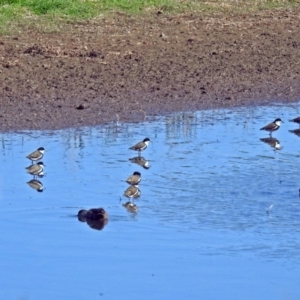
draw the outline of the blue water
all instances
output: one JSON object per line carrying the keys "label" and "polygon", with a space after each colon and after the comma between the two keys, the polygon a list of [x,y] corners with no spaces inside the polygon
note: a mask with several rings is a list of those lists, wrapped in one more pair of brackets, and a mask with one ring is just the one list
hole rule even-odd
{"label": "blue water", "polygon": [[[300,103],[289,106],[284,105],[184,113],[154,119],[138,124],[111,124],[96,128],[71,129],[58,131],[5,133],[1,135],[0,207],[2,211],[0,241],[0,299],[83,299],[87,298],[128,299],[299,299],[300,257],[300,202],[299,193],[300,181],[299,164],[300,137],[288,131],[299,127],[287,121],[300,115]],[[33,178],[24,170],[31,162],[24,157],[40,146],[45,147],[45,176],[37,179],[44,185],[44,192],[38,192],[25,183]],[[121,196],[128,186],[125,179],[135,171],[142,172],[141,198],[135,201],[139,209],[138,213],[130,213],[122,205],[128,200]],[[87,223],[77,221],[76,214],[81,208],[104,207],[109,214],[109,223],[101,230],[91,229]],[[152,167],[145,169],[129,160],[138,154],[127,148],[148,136],[153,142],[142,154]],[[278,117],[285,122],[273,135],[280,143],[282,149],[276,150],[259,139],[268,137],[268,133],[258,130]]]}

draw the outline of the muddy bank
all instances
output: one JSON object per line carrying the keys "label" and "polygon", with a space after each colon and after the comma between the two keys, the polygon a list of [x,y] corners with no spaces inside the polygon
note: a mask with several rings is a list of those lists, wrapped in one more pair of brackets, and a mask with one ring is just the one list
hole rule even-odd
{"label": "muddy bank", "polygon": [[292,11],[280,10],[232,17],[204,18],[194,15],[169,16],[160,13],[144,18],[119,15],[111,19],[102,19],[92,22],[69,25],[64,32],[44,34],[29,28],[21,34],[10,36],[2,36],[0,40],[0,131],[28,129],[54,129],[86,125],[95,125],[119,119],[120,121],[143,120],[145,116],[163,114],[176,111],[259,104],[271,101],[294,101],[300,99],[300,9]]}

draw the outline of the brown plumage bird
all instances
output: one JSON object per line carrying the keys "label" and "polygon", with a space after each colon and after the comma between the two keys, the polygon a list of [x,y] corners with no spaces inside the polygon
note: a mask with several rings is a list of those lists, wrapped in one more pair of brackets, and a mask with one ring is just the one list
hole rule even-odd
{"label": "brown plumage bird", "polygon": [[140,142],[129,148],[131,150],[138,151],[138,152],[140,156],[141,151],[145,150],[148,146],[150,142],[150,139],[149,138],[145,138],[144,140]]}
{"label": "brown plumage bird", "polygon": [[124,193],[124,196],[130,199],[130,200],[133,199],[139,198],[141,194],[141,191],[139,189],[137,185],[130,185],[132,186],[128,187]]}
{"label": "brown plumage bird", "polygon": [[31,153],[27,156],[25,157],[31,160],[33,163],[33,161],[37,161],[43,158],[45,151],[46,150],[42,147],[39,148],[35,151]]}
{"label": "brown plumage bird", "polygon": [[270,136],[272,135],[272,132],[278,130],[283,122],[280,118],[275,119],[272,123],[270,123],[267,125],[261,128],[260,130],[264,130],[269,132]]}
{"label": "brown plumage bird", "polygon": [[126,181],[128,184],[133,185],[138,185],[141,181],[141,173],[137,171],[136,171],[132,174],[134,175],[129,176]]}
{"label": "brown plumage bird", "polygon": [[44,162],[39,162],[36,164],[34,164],[28,167],[26,167],[27,171],[27,173],[28,173],[35,176],[35,175],[42,176],[43,174],[44,166],[46,166],[42,163]]}

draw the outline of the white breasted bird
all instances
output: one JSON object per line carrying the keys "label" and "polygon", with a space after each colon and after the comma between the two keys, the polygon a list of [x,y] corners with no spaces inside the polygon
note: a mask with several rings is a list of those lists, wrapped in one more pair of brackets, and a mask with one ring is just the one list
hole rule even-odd
{"label": "white breasted bird", "polygon": [[35,175],[42,176],[43,174],[44,166],[46,166],[42,163],[44,162],[39,162],[36,164],[34,164],[28,167],[26,167],[27,173],[28,173],[35,176]]}
{"label": "white breasted bird", "polygon": [[27,156],[25,157],[31,160],[32,162],[35,161],[41,160],[43,158],[45,151],[46,150],[42,147],[39,148],[35,151],[31,153]]}
{"label": "white breasted bird", "polygon": [[141,194],[141,191],[139,190],[138,185],[130,185],[132,186],[128,187],[124,193],[124,196],[130,199],[130,200],[132,199],[139,198]]}
{"label": "white breasted bird", "polygon": [[148,146],[150,142],[150,139],[149,138],[145,138],[144,140],[140,142],[129,148],[131,150],[138,151],[139,153],[140,156],[141,151],[145,150]]}
{"label": "white breasted bird", "polygon": [[269,132],[270,136],[272,135],[272,132],[278,130],[283,122],[280,118],[275,119],[272,123],[270,123],[267,125],[261,128],[260,130],[264,130]]}
{"label": "white breasted bird", "polygon": [[141,173],[137,171],[135,171],[132,175],[127,178],[126,182],[131,185],[138,185],[141,181]]}

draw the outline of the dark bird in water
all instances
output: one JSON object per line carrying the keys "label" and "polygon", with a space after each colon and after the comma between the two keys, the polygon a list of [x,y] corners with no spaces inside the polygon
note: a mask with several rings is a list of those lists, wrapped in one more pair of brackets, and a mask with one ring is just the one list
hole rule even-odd
{"label": "dark bird in water", "polygon": [[138,185],[141,181],[141,173],[137,171],[136,171],[132,174],[134,175],[129,176],[126,181],[128,184],[133,185]]}
{"label": "dark bird in water", "polygon": [[150,142],[150,139],[149,138],[145,138],[144,140],[140,142],[129,148],[131,150],[138,151],[138,152],[140,156],[141,151],[145,150],[148,146]]}
{"label": "dark bird in water", "polygon": [[91,208],[93,209],[85,210],[83,209],[79,211],[77,216],[80,221],[86,221],[87,219],[94,220],[106,220],[108,219],[108,215],[106,211],[102,208]]}
{"label": "dark bird in water", "polygon": [[91,208],[93,209],[85,210],[80,210],[77,215],[79,221],[84,222],[86,222],[92,229],[101,230],[107,225],[108,221],[108,215],[106,211],[102,208]]}
{"label": "dark bird in water", "polygon": [[264,130],[269,132],[270,136],[272,135],[272,132],[278,130],[283,122],[280,118],[275,119],[272,123],[271,123],[261,128],[260,130]]}
{"label": "dark bird in water", "polygon": [[32,162],[35,161],[41,160],[43,158],[45,151],[46,150],[42,147],[39,148],[35,151],[31,153],[27,156],[25,157],[31,160]]}

